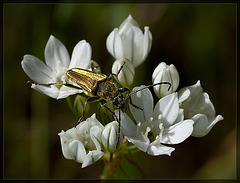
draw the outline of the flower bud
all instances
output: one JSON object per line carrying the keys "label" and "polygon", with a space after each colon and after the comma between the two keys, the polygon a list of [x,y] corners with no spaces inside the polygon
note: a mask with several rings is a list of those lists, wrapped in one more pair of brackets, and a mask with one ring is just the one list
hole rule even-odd
{"label": "flower bud", "polygon": [[125,86],[130,86],[133,82],[135,74],[135,72],[134,68],[132,64],[129,60],[123,59],[119,59],[121,60],[116,60],[113,64],[112,69],[112,73],[113,73],[117,74],[119,70],[123,64],[125,62],[126,62],[118,75],[117,80],[118,78],[118,80],[121,85],[127,87]]}
{"label": "flower bud", "polygon": [[101,73],[101,69],[99,65],[96,61],[92,60],[89,62],[89,66],[88,64],[87,69],[91,69],[93,71],[97,73]]}
{"label": "flower bud", "polygon": [[152,43],[152,36],[148,26],[144,26],[144,35],[143,33],[139,27],[138,23],[133,19],[131,15],[129,15],[127,19],[123,21],[119,28],[115,28],[109,35],[106,42],[107,48],[110,54],[116,59],[122,59],[126,58],[131,61],[134,67],[135,68],[141,64],[147,58],[148,54],[150,51]]}
{"label": "flower bud", "polygon": [[111,153],[115,152],[117,149],[118,148],[120,148],[123,142],[123,136],[121,132],[120,133],[120,137],[118,147],[116,149],[116,146],[118,135],[118,123],[117,121],[113,121],[105,126],[102,132],[102,143],[106,150],[107,150]]}
{"label": "flower bud", "polygon": [[159,85],[157,85],[153,87],[154,91],[158,98],[160,98],[176,91],[178,87],[179,83],[179,75],[177,70],[173,64],[172,64],[169,66],[165,64],[167,63],[161,62],[155,69],[152,76],[152,81],[155,85],[155,83],[163,82],[167,82],[171,83],[171,87],[168,91],[169,85],[165,84]]}
{"label": "flower bud", "polygon": [[[76,113],[79,117],[82,116],[84,107],[85,105],[85,103],[87,99],[86,97],[79,95],[78,94],[75,98],[74,103],[74,109]],[[89,109],[88,104],[86,108],[86,114],[88,110]]]}

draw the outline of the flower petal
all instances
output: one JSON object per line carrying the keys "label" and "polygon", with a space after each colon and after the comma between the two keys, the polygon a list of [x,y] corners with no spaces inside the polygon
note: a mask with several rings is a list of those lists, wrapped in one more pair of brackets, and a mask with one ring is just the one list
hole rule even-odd
{"label": "flower petal", "polygon": [[103,127],[98,126],[94,126],[90,128],[90,136],[97,150],[101,151],[101,133],[103,129]]}
{"label": "flower petal", "polygon": [[48,83],[52,82],[52,72],[50,68],[46,66],[43,62],[36,57],[31,55],[25,55],[22,62],[21,63],[22,67],[24,71],[33,81],[44,84],[48,84]]}
{"label": "flower petal", "polygon": [[[143,122],[147,120],[151,117],[152,117],[153,111],[153,98],[151,93],[149,89],[147,88],[145,89],[140,91],[132,95],[131,94],[132,102],[133,104],[143,109],[143,110],[138,109],[130,104],[129,105],[130,110],[133,116],[137,123],[139,122]],[[143,85],[139,87],[135,87],[132,91],[133,92],[144,87]]]}
{"label": "flower petal", "polygon": [[143,52],[142,59],[138,61],[135,61],[135,67],[136,67],[142,63],[144,61],[145,61],[151,49],[152,43],[152,35],[150,31],[148,26],[145,26],[144,28],[145,32],[144,30],[144,35],[143,42],[144,40],[143,47]]}
{"label": "flower petal", "polygon": [[109,35],[107,38],[106,44],[107,46],[108,52],[116,59],[123,59],[124,55],[123,57],[123,52],[122,41],[119,33],[117,28],[115,28]]}
{"label": "flower petal", "polygon": [[141,60],[143,56],[143,35],[142,31],[138,27],[129,25],[130,27],[125,31],[121,34],[122,44],[124,54],[124,58],[126,58],[132,62],[134,67],[136,67],[136,64],[140,62],[138,61]]}
{"label": "flower petal", "polygon": [[73,88],[65,86],[66,85],[62,85],[60,89],[58,94],[57,99],[60,99],[65,98],[71,95],[78,94],[76,93],[81,93],[84,91],[77,89]]}
{"label": "flower petal", "polygon": [[190,95],[190,90],[187,88],[183,88],[185,89],[181,89],[178,93],[178,97],[179,103],[181,103],[185,101],[187,98],[188,100],[188,98]]}
{"label": "flower petal", "polygon": [[74,68],[82,68],[86,69],[88,66],[91,59],[91,56],[92,52],[90,44],[88,43],[84,40],[83,40],[79,42],[78,43],[74,48],[72,55],[71,60],[69,67],[69,69]]}
{"label": "flower petal", "polygon": [[32,84],[31,88],[32,88],[52,98],[57,99],[59,94],[59,89],[54,85],[48,86],[50,87],[44,86],[43,86]]}
{"label": "flower petal", "polygon": [[208,134],[209,132],[215,124],[221,120],[225,119],[220,115],[219,115],[214,118],[209,120],[206,116],[207,115],[202,114],[199,114],[195,115],[192,119],[194,122],[194,129],[192,135],[192,136],[197,137],[202,137]]}
{"label": "flower petal", "polygon": [[129,60],[123,59],[118,59],[120,60],[116,60],[113,64],[112,69],[112,73],[117,73],[125,61],[125,64],[120,73],[119,73],[117,78],[119,82],[122,86],[130,86],[132,84],[135,74],[135,70],[132,64]]}
{"label": "flower petal", "polygon": [[83,163],[84,159],[85,161],[86,155],[86,151],[84,145],[82,144],[83,143],[77,140],[73,140],[69,142],[69,149],[72,155],[72,159],[79,163]]}
{"label": "flower petal", "polygon": [[66,48],[62,43],[62,42],[58,40],[58,39],[51,35],[49,39],[45,48],[45,57],[46,63],[49,67],[53,69],[57,69],[60,61],[62,67],[63,65],[66,69],[69,65],[70,61],[70,57],[68,52]]}
{"label": "flower petal", "polygon": [[175,148],[166,146],[161,144],[162,143],[151,143],[148,148],[147,153],[150,155],[156,156],[161,155],[169,155],[170,157],[171,153],[175,150]]}
{"label": "flower petal", "polygon": [[[105,148],[110,152],[112,153],[116,151],[117,150],[116,143],[117,145],[118,131],[118,123],[117,121],[113,121],[113,122],[107,124],[104,128],[102,132],[102,143]],[[123,140],[123,136],[121,130],[120,132],[120,136],[119,141],[118,148],[121,147]]]}
{"label": "flower petal", "polygon": [[182,142],[186,139],[192,134],[193,130],[193,120],[187,120],[177,123],[176,124],[164,129],[164,130],[161,142],[163,143],[170,144],[177,144]]}
{"label": "flower petal", "polygon": [[125,136],[128,141],[132,143],[138,148],[142,151],[145,152],[146,152],[149,146],[150,141],[149,140],[145,135],[138,135],[134,137],[133,136],[131,137]]}
{"label": "flower petal", "polygon": [[168,95],[160,99],[155,106],[153,114],[154,119],[158,119],[160,114],[161,116],[162,114],[162,122],[164,127],[168,127],[172,125],[174,123],[178,116],[179,112],[179,106],[178,102],[177,93],[173,93],[173,94]]}
{"label": "flower petal", "polygon": [[60,139],[62,151],[63,154],[66,159],[73,159],[73,157],[71,151],[69,149],[69,143],[71,140],[71,136],[67,133],[62,130],[61,133],[57,134],[60,136]]}
{"label": "flower petal", "polygon": [[[135,125],[127,114],[123,112],[120,112],[121,118],[120,117],[121,121],[120,120],[121,124],[121,129],[122,133],[126,136],[137,136],[137,126]],[[119,119],[119,110],[115,110],[115,113]]]}
{"label": "flower petal", "polygon": [[121,30],[125,28],[123,27],[127,25],[125,24],[130,24],[130,25],[139,27],[139,25],[136,21],[131,15],[130,13],[129,16],[123,21],[119,27],[120,30],[121,28]]}
{"label": "flower petal", "polygon": [[105,155],[105,153],[101,151],[93,150],[94,151],[89,151],[89,152],[85,157],[82,164],[82,168],[83,168],[90,165],[94,163],[98,160]]}

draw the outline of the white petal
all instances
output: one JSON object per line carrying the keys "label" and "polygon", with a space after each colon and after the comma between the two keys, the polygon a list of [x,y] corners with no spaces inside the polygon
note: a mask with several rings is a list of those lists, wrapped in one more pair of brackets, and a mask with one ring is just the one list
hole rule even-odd
{"label": "white petal", "polygon": [[185,101],[190,95],[190,90],[187,88],[183,88],[185,89],[181,89],[178,93],[178,97],[179,103],[181,103]]}
{"label": "white petal", "polygon": [[199,114],[195,115],[192,119],[194,122],[194,129],[192,135],[192,136],[197,137],[202,137],[206,135],[207,135],[214,125],[221,120],[223,120],[223,117],[220,115],[217,116],[211,120],[207,120],[209,119],[203,114]]}
{"label": "white petal", "polygon": [[157,143],[159,144],[151,143],[147,151],[148,154],[151,155],[155,156],[162,155],[169,155],[170,157],[171,153],[175,150],[175,148],[166,146],[159,143]]}
{"label": "white petal", "polygon": [[154,70],[152,76],[152,81],[154,84],[154,81],[157,76],[158,74],[159,76],[160,71],[167,67],[167,64],[164,62],[159,63],[158,65]]}
{"label": "white petal", "polygon": [[73,157],[71,151],[69,149],[69,142],[71,142],[71,137],[70,135],[66,133],[62,130],[62,132],[58,134],[60,137],[60,139],[62,151],[63,154],[66,159],[73,159]]}
{"label": "white petal", "polygon": [[52,82],[52,72],[50,68],[48,67],[40,60],[38,58],[31,55],[25,55],[22,62],[21,63],[22,67],[24,71],[33,81],[43,84],[47,84],[51,82]]}
{"label": "white petal", "polygon": [[73,95],[78,93],[82,93],[84,91],[77,89],[73,88],[62,85],[60,89],[58,94],[57,99],[67,98],[68,96]]}
{"label": "white petal", "polygon": [[44,86],[43,86],[32,84],[31,88],[32,88],[52,98],[57,99],[59,94],[59,90],[56,86],[52,85],[48,87]]}
{"label": "white petal", "polygon": [[142,63],[144,61],[145,61],[151,49],[152,43],[152,35],[150,31],[148,26],[144,27],[145,30],[144,34],[143,53],[142,58],[138,63],[135,59],[135,67],[136,67]]}
{"label": "white petal", "polygon": [[139,27],[138,23],[136,21],[131,15],[130,13],[129,16],[123,21],[119,27],[119,29],[125,29],[123,27],[127,25],[125,24],[130,24],[130,25]]}
{"label": "white petal", "polygon": [[[107,150],[112,153],[116,151],[117,150],[116,146],[118,135],[118,123],[117,121],[113,121],[113,122],[107,124],[104,128],[102,132],[102,143]],[[118,148],[121,147],[123,138],[122,132],[120,132],[120,137],[119,141]]]}
{"label": "white petal", "polygon": [[57,69],[58,67],[58,62],[61,62],[61,65],[67,68],[69,65],[70,61],[70,57],[68,52],[66,48],[58,39],[53,36],[50,36],[50,37],[45,48],[45,57],[46,63],[49,67],[53,69]]}
{"label": "white petal", "polygon": [[75,46],[72,54],[71,61],[69,67],[69,69],[74,68],[87,68],[91,59],[91,56],[92,52],[90,44],[88,43],[84,40],[82,40]]}
{"label": "white petal", "polygon": [[106,44],[107,46],[108,52],[116,59],[122,59],[124,58],[123,53],[122,41],[117,28],[115,28],[110,34],[107,38]]}
{"label": "white petal", "polygon": [[133,27],[131,26],[126,32],[125,30],[121,36],[122,42],[123,51],[124,53],[123,57],[128,59],[132,62],[134,67],[135,67],[135,60],[137,65],[138,60],[140,60],[142,59],[143,49],[143,35],[141,30],[137,27],[133,26]]}
{"label": "white petal", "polygon": [[100,151],[101,149],[101,133],[103,129],[103,127],[98,126],[94,126],[90,128],[90,135],[93,142],[96,148],[96,149]]}
{"label": "white petal", "polygon": [[118,78],[119,83],[123,86],[130,86],[132,84],[135,74],[135,70],[131,62],[125,59],[118,59],[120,60],[116,60],[113,64],[112,69],[112,73],[115,73],[116,74],[119,70],[123,64],[124,61],[125,63],[125,64],[122,69],[118,75],[117,80]]}
{"label": "white petal", "polygon": [[[121,118],[120,117],[121,129],[122,133],[126,136],[137,136],[137,127],[132,121],[126,113],[120,112]],[[119,115],[119,110],[116,110],[115,113],[119,119],[118,113]]]}
{"label": "white petal", "polygon": [[86,155],[86,151],[84,146],[81,142],[77,140],[72,140],[74,141],[69,142],[69,149],[72,154],[73,159],[77,162],[79,163],[83,163],[84,159],[85,161]]}
{"label": "white petal", "polygon": [[177,144],[182,142],[186,139],[192,134],[193,130],[193,120],[187,120],[177,123],[174,125],[164,129],[164,130],[161,142],[163,143],[170,144]]}
{"label": "white petal", "polygon": [[90,165],[94,163],[106,154],[101,151],[93,150],[94,151],[89,151],[89,152],[84,159],[83,163],[82,164],[82,168],[83,168]]}
{"label": "white petal", "polygon": [[[151,93],[149,89],[147,88],[145,89],[140,91],[132,95],[131,94],[132,102],[133,104],[143,109],[143,111],[139,109],[136,108],[130,104],[129,103],[130,110],[133,116],[137,123],[138,122],[143,122],[147,120],[151,117],[152,117],[153,111],[153,98]],[[145,86],[139,86],[141,87],[136,87],[131,91],[133,92],[144,87]]]}
{"label": "white petal", "polygon": [[174,123],[178,116],[179,112],[179,106],[178,102],[177,93],[173,93],[173,94],[168,95],[160,99],[157,103],[154,109],[154,119],[158,119],[159,115],[162,115],[162,122],[164,126],[164,127],[168,127],[172,125]]}
{"label": "white petal", "polygon": [[142,151],[145,152],[146,152],[149,146],[150,142],[148,138],[144,135],[138,135],[134,137],[131,137],[125,136],[128,141],[132,143],[138,148]]}

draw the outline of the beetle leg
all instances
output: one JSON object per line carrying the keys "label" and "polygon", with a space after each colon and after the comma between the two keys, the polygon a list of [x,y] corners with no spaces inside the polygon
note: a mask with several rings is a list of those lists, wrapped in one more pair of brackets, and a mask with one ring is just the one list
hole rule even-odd
{"label": "beetle leg", "polygon": [[105,100],[101,100],[100,103],[103,107],[104,107],[110,112],[111,112],[116,122],[117,120],[118,124],[118,128],[117,137],[116,148],[118,148],[120,137],[120,126],[121,128],[120,119],[120,109],[119,112],[119,120],[118,118],[114,111],[113,111],[108,107],[104,104],[106,104],[106,101]]}
{"label": "beetle leg", "polygon": [[120,68],[116,74],[116,78],[117,77],[123,68],[126,63],[127,62],[123,62],[123,63]]}
{"label": "beetle leg", "polygon": [[110,113],[111,111],[111,113],[116,121],[120,121],[119,120],[116,115],[115,112],[105,105],[106,103],[106,101],[105,100],[101,100],[100,103],[103,107],[105,107]]}
{"label": "beetle leg", "polygon": [[111,77],[114,76],[117,78],[117,77],[123,68],[126,63],[127,62],[123,62],[123,63],[120,68],[116,74],[114,73],[110,74],[109,78],[113,78]]}
{"label": "beetle leg", "polygon": [[94,66],[94,61],[92,60],[91,59],[90,64],[91,69],[93,72],[100,73],[96,71],[98,70],[96,69],[100,69],[100,67],[98,66]]}
{"label": "beetle leg", "polygon": [[[131,96],[129,96],[130,104],[137,109],[144,111],[143,110],[141,107],[139,107],[132,102]],[[121,88],[118,90],[122,93],[127,91],[129,95],[130,91],[128,88]]]}
{"label": "beetle leg", "polygon": [[86,109],[88,103],[90,102],[94,102],[98,100],[100,98],[96,97],[92,97],[88,98],[85,102],[82,115],[79,119],[76,125],[76,126],[81,122],[83,121]]}

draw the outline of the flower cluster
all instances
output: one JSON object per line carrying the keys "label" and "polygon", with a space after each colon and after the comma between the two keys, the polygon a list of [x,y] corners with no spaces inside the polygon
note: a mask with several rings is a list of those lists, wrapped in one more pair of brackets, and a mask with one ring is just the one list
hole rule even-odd
{"label": "flower cluster", "polygon": [[[125,153],[131,149],[142,151],[154,156],[163,155],[170,155],[176,149],[172,146],[182,142],[191,136],[200,137],[207,135],[214,125],[224,118],[220,115],[216,115],[215,109],[207,93],[203,91],[199,81],[194,85],[183,88],[176,92],[180,81],[178,72],[175,66],[161,62],[152,73],[152,81],[155,85],[154,92],[159,99],[154,107],[153,96],[148,87],[144,86],[134,87],[129,95],[130,99],[128,106],[129,111],[125,111],[116,107],[112,109],[120,121],[109,121],[105,126],[97,119],[95,114],[80,123],[76,126],[68,130],[59,133],[63,155],[67,159],[71,159],[82,164],[82,168],[92,164],[101,159],[112,159],[114,153],[120,155]],[[81,68],[91,70],[92,66],[96,68],[95,72],[100,72],[100,68],[97,63],[91,59],[91,46],[84,40],[80,41],[75,47],[72,54],[71,59],[65,46],[57,39],[53,36],[50,36],[45,49],[45,64],[36,57],[29,55],[25,55],[21,63],[24,71],[36,83],[32,83],[32,88],[49,96],[56,99],[61,99],[79,93],[83,91],[68,85],[78,86],[66,77],[66,71],[72,68]],[[107,49],[111,55],[115,58],[112,68],[112,73],[118,73],[119,69],[123,68],[117,76],[118,82],[124,87],[129,87],[133,82],[135,75],[135,68],[145,61],[150,51],[152,43],[152,36],[149,27],[145,26],[144,34],[130,14],[122,23],[119,28],[115,28],[109,35],[106,41]],[[83,103],[87,100],[82,96],[76,95],[74,107],[76,111],[81,113],[83,109]],[[162,82],[172,85],[168,91],[169,85],[163,84],[155,84]],[[119,144],[115,145],[118,140]],[[119,125],[121,126],[119,133]]]}

